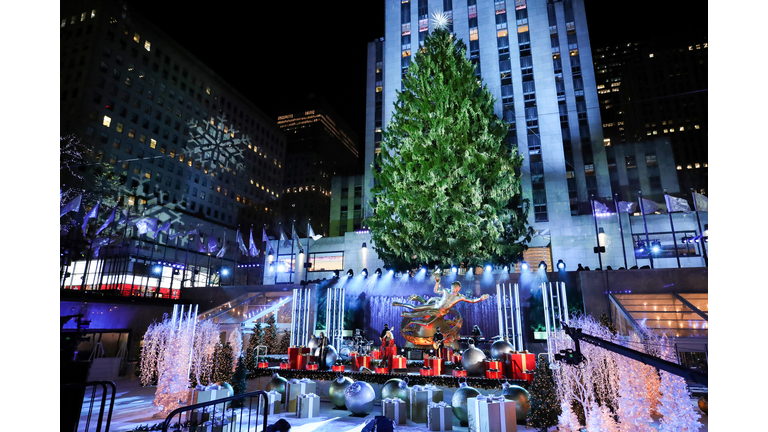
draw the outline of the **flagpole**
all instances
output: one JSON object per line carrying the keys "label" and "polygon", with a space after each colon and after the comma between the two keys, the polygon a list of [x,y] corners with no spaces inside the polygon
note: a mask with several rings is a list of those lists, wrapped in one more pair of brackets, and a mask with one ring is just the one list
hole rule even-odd
{"label": "flagpole", "polygon": [[267,248],[269,247],[268,238],[265,241],[264,238],[266,234],[266,224],[264,224],[263,227],[263,231],[264,255],[264,264],[261,270],[262,276],[261,280],[263,285],[265,282],[265,278],[267,266],[267,262],[268,256]]}
{"label": "flagpole", "polygon": [[[99,287],[101,288],[104,278],[104,272],[105,274],[107,256],[111,257],[113,255],[108,254],[109,250],[109,244],[105,249],[104,260],[104,264],[102,265],[102,269],[99,281]],[[110,232],[108,236],[111,240],[112,236],[114,233],[114,226],[110,226]],[[110,272],[111,270],[111,258],[110,259]],[[117,207],[117,203],[115,209],[116,212]]]}
{"label": "flagpole", "polygon": [[[130,206],[126,214],[125,227],[123,237],[120,244],[120,252],[121,258],[119,264],[120,272],[115,275],[115,283],[122,296],[122,285],[124,285],[125,280],[127,276],[127,268],[128,266],[126,257],[125,271],[123,272],[123,259],[124,252],[128,226],[130,222]],[[120,273],[125,273],[124,274],[121,283],[121,277]]]}
{"label": "flagpole", "polygon": [[669,216],[672,233],[675,250],[678,268],[682,268],[681,267],[680,259],[676,239],[673,221],[672,213],[670,210],[670,201],[668,198],[668,194],[666,189],[664,189],[665,201],[666,206],[667,204],[667,212]]}
{"label": "flagpole", "polygon": [[625,265],[624,268],[627,269],[629,268],[627,262],[625,244],[621,216],[621,210],[619,206],[618,199],[618,195],[616,192],[614,195],[614,202],[617,213],[622,243],[622,248],[624,261]]}
{"label": "flagpole", "polygon": [[66,274],[69,270],[70,265],[73,264],[74,248],[76,241],[76,231],[77,225],[72,223],[74,220],[68,217],[69,221],[66,223],[70,226],[70,230],[65,237],[65,241],[67,236],[71,233],[71,239],[67,248],[68,263],[67,264],[64,271],[64,275],[61,286],[63,290],[67,278]]}
{"label": "flagpole", "polygon": [[597,222],[595,209],[594,202],[594,194],[591,194],[591,201],[592,213],[595,226],[595,230],[597,243],[597,250],[599,261],[599,269],[602,270],[601,247],[599,239],[598,225]]}
{"label": "flagpole", "polygon": [[[208,257],[207,274],[206,286],[207,288],[210,284],[211,264],[211,257],[210,242],[211,240],[209,236],[207,250]],[[211,236],[213,236],[213,229],[210,235]]]}
{"label": "flagpole", "polygon": [[184,264],[181,283],[180,289],[184,289],[184,283],[186,276],[186,270],[188,262],[188,258],[189,246],[190,242],[188,232],[185,232],[184,234],[186,241],[185,259]]}
{"label": "flagpole", "polygon": [[[162,259],[162,263],[160,270],[160,275],[158,278],[158,286],[153,297],[156,298],[160,291],[162,279],[162,277],[164,270],[164,266],[166,258],[166,255],[168,247],[168,240],[169,240],[171,225],[166,233],[166,241],[164,246],[164,250]],[[171,285],[173,280],[173,266],[171,266]],[[170,288],[169,290],[169,298],[170,296]]]}
{"label": "flagpole", "polygon": [[642,195],[642,191],[638,191],[638,193],[640,208],[643,219],[646,239],[646,247],[648,250],[648,254],[651,268],[653,269],[654,267],[652,255],[651,246],[648,234],[647,223],[644,210]]}
{"label": "flagpole", "polygon": [[194,264],[194,268],[192,276],[192,282],[191,286],[194,287],[196,282],[195,272],[199,272],[198,265],[197,266],[199,255],[199,247],[198,247],[202,242],[203,241],[199,240],[200,236],[199,230],[196,234],[196,239],[198,239],[198,243],[196,246],[195,260]]}
{"label": "flagpole", "polygon": [[277,285],[277,280],[278,266],[279,258],[280,244],[282,240],[280,237],[281,227],[281,223],[279,223],[278,226],[279,230],[278,231],[277,252],[275,262],[275,285]]}
{"label": "flagpole", "polygon": [[310,235],[309,235],[311,227],[310,222],[311,224],[311,218],[308,219],[307,240],[307,246],[306,261],[304,265],[305,273],[305,282],[309,281],[308,280],[308,275],[309,267],[306,265],[310,263],[310,257],[309,253],[310,249]]}
{"label": "flagpole", "polygon": [[223,240],[222,247],[225,250],[220,259],[220,269],[219,286],[223,286],[223,276],[224,276],[222,272],[223,268],[224,255],[226,251],[226,228],[224,228]]}
{"label": "flagpole", "polygon": [[[238,267],[237,260],[239,255],[240,243],[236,244],[236,252],[234,261],[233,278],[233,285],[236,285],[236,273],[237,265]],[[238,229],[236,236],[235,242],[237,243],[239,239],[237,235],[239,235],[240,230],[240,226],[238,223]]]}
{"label": "flagpole", "polygon": [[[153,271],[153,267],[152,262],[154,256],[154,252],[157,240],[157,236],[160,234],[156,231],[155,230],[155,235],[153,239],[151,252],[149,260],[149,274],[146,281],[143,295],[146,296],[146,294],[148,290],[148,286],[150,278],[151,275]],[[158,285],[158,290],[159,288],[159,283]]]}
{"label": "flagpole", "polygon": [[703,237],[703,233],[699,216],[698,206],[696,200],[694,193],[694,189],[690,188],[694,205],[694,208],[696,212],[697,224],[698,224],[699,232],[702,237],[701,248],[705,262],[705,266],[708,267],[708,258],[706,248],[704,244]]}
{"label": "flagpole", "polygon": [[[83,279],[82,291],[86,290],[87,281],[88,277],[88,272],[90,267],[90,263],[92,258],[92,242],[89,242],[86,234],[84,234],[84,239],[88,244],[88,250],[86,256],[84,272]],[[89,220],[87,225],[86,223],[86,232],[89,225],[91,224]]]}
{"label": "flagpole", "polygon": [[294,272],[294,257],[296,252],[295,249],[295,228],[295,218],[292,222],[292,239],[291,246],[292,244],[291,257],[291,265],[289,273],[289,284],[292,283],[292,276]]}
{"label": "flagpole", "polygon": [[[171,278],[169,288],[169,297],[173,298],[172,294],[174,278],[174,273],[176,269],[175,267],[176,263],[176,256],[178,240],[178,235],[174,239],[174,255],[173,260],[174,262],[171,267]],[[170,228],[169,229],[167,239],[170,240]],[[174,234],[178,234],[178,230],[179,229],[174,229]],[[165,261],[165,251],[162,259]],[[174,228],[174,224],[171,224],[171,228]],[[166,249],[167,251],[167,246]]]}

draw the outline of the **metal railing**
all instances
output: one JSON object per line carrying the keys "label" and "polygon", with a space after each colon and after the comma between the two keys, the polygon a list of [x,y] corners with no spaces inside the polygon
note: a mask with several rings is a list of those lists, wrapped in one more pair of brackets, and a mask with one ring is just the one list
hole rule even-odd
{"label": "metal railing", "polygon": [[[262,431],[267,431],[268,407],[268,401],[267,392],[263,391],[252,392],[201,403],[178,408],[171,412],[166,418],[162,426],[162,432],[177,431],[200,430],[203,425],[218,426],[227,425],[223,430],[231,432],[246,432],[258,430],[258,417],[263,414],[263,424]],[[234,401],[243,400],[243,406],[238,408],[226,407]]]}
{"label": "metal railing", "polygon": [[84,402],[85,391],[88,387],[92,387],[88,412],[86,419],[85,432],[89,432],[91,425],[91,420],[93,416],[94,404],[96,400],[97,389],[98,385],[102,388],[101,399],[95,432],[102,432],[102,427],[108,391],[108,386],[111,387],[111,392],[109,409],[106,418],[106,424],[103,432],[109,432],[110,425],[113,409],[115,404],[116,388],[115,384],[110,381],[91,381],[83,383],[64,384],[60,387],[63,394],[66,390],[75,391],[82,389],[83,398],[81,399],[80,410],[78,413],[78,418],[74,425],[73,431],[79,431],[79,426],[80,418],[82,414],[82,406]]}

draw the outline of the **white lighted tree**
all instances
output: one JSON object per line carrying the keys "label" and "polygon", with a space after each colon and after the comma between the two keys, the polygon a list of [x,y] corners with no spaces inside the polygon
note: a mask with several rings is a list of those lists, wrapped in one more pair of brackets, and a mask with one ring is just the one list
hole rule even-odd
{"label": "white lighted tree", "polygon": [[233,372],[237,365],[238,360],[242,354],[243,340],[243,335],[239,327],[235,327],[235,328],[230,334],[227,341],[231,344],[233,352],[234,363],[233,368]]}

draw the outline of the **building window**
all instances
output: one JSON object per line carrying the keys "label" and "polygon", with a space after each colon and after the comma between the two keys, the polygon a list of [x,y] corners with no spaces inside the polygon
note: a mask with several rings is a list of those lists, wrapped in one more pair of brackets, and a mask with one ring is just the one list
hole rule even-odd
{"label": "building window", "polygon": [[151,43],[147,40],[145,40],[144,47],[145,50],[150,51],[151,47]]}
{"label": "building window", "polygon": [[111,117],[105,115],[103,119],[103,125],[107,127],[110,127],[111,121]]}
{"label": "building window", "polygon": [[155,148],[157,143],[155,139],[150,139],[150,147],[154,149]]}
{"label": "building window", "polygon": [[473,41],[478,40],[478,30],[477,28],[473,28],[471,29],[470,30],[470,40]]}

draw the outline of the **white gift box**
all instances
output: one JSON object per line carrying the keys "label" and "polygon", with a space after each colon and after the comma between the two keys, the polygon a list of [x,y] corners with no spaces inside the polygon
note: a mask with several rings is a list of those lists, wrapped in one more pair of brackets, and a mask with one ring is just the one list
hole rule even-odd
{"label": "white gift box", "polygon": [[302,394],[297,400],[297,409],[296,413],[298,418],[313,418],[319,416],[319,405],[320,397],[312,393],[308,394]]}
{"label": "white gift box", "polygon": [[382,402],[382,415],[394,421],[396,425],[401,425],[406,423],[406,405],[404,401],[398,398],[385,398]]}
{"label": "white gift box", "polygon": [[435,386],[431,385],[421,386],[417,385],[410,388],[408,413],[409,419],[416,423],[427,423],[427,417],[429,404],[433,402],[443,402],[443,391]]}
{"label": "white gift box", "polygon": [[296,379],[292,379],[286,383],[286,394],[285,411],[288,412],[295,413],[297,409],[297,400],[301,395],[313,393],[313,394],[317,392],[317,387],[316,383],[308,379],[305,378],[300,380]]}
{"label": "white gift box", "polygon": [[517,432],[517,421],[514,401],[506,400],[503,396],[497,397],[487,397],[481,395],[477,397],[468,399],[468,414],[469,432]]}
{"label": "white gift box", "polygon": [[431,403],[429,407],[428,419],[427,426],[430,431],[443,431],[452,430],[453,413],[451,405],[445,402],[441,402],[439,403]]}

